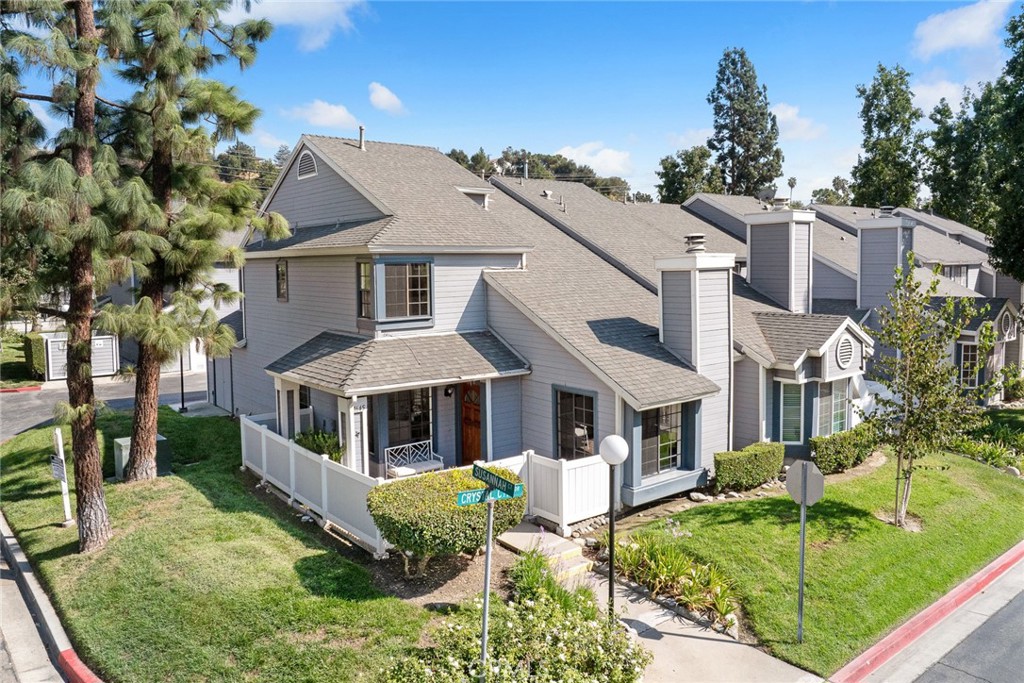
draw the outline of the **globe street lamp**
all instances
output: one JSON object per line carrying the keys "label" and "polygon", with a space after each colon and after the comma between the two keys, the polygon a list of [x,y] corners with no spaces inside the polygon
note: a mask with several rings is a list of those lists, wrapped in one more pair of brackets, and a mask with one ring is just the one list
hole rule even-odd
{"label": "globe street lamp", "polygon": [[629,452],[628,443],[619,435],[609,435],[602,440],[599,447],[600,456],[609,466],[609,591],[608,602],[609,618],[614,619],[615,566],[615,512],[616,504],[615,468],[627,459]]}

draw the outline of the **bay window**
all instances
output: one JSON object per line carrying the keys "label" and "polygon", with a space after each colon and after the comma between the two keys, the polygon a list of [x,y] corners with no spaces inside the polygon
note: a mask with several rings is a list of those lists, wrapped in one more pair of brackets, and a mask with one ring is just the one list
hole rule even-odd
{"label": "bay window", "polygon": [[650,476],[678,468],[680,463],[681,445],[682,403],[649,410],[641,412],[641,476]]}
{"label": "bay window", "polygon": [[385,317],[389,319],[414,318],[422,318],[431,316],[430,276],[431,272],[430,263],[404,263],[400,264],[385,264],[384,269],[385,293]]}

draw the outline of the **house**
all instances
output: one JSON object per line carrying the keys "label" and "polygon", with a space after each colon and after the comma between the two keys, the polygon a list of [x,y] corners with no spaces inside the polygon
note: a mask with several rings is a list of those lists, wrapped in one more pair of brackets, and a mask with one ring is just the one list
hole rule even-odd
{"label": "house", "polygon": [[[272,243],[253,233],[246,241],[240,344],[231,355],[230,403],[235,411],[289,438],[312,427],[338,434],[345,471],[382,479],[530,453],[542,476],[531,471],[531,496],[554,496],[561,528],[607,509],[607,468],[597,455],[597,445],[609,434],[624,436],[632,456],[621,469],[621,495],[625,505],[638,505],[703,485],[713,472],[714,454],[763,440],[783,441],[792,456],[806,455],[809,437],[847,429],[856,418],[852,403],[866,399],[863,370],[873,342],[847,314],[817,315],[810,307],[811,212],[775,211],[754,228],[754,248],[688,211],[673,207],[617,204],[581,184],[495,177],[486,183],[432,148],[308,135],[302,137],[262,207],[282,214],[292,226],[292,236]],[[759,248],[783,240],[794,259],[758,258]],[[266,439],[251,437],[245,448],[267,453]]]}
{"label": "house", "polygon": [[[960,224],[911,209],[872,209],[861,207],[813,205],[817,219],[813,225],[813,305],[817,312],[844,312],[869,328],[877,322],[871,313],[886,304],[896,266],[905,263],[906,252],[914,251],[917,281],[927,285],[938,267],[939,297],[973,297],[980,308],[988,307],[986,314],[973,321],[950,353],[967,384],[995,376],[1008,363],[1022,364],[1022,346],[1016,331],[1023,298],[1022,284],[995,270],[989,262],[987,236]],[[685,207],[735,235],[743,236],[753,218],[770,210],[755,198],[699,194],[687,200]],[[994,323],[998,341],[987,359],[977,360],[977,329],[986,319]]]}

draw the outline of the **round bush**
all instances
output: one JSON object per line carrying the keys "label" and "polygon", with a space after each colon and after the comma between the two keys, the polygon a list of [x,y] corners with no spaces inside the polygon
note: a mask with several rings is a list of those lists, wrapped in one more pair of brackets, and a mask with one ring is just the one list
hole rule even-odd
{"label": "round bush", "polygon": [[[482,503],[463,507],[456,506],[456,494],[461,491],[483,488],[483,483],[472,476],[469,470],[454,469],[393,481],[373,488],[367,498],[368,509],[384,538],[400,550],[410,552],[422,558],[438,555],[452,555],[462,552],[474,552],[484,544],[486,539],[486,505]],[[497,536],[521,522],[526,510],[526,491],[522,497],[496,501],[494,508],[494,522],[493,533]],[[512,482],[520,482],[519,477],[503,467],[487,468]]]}

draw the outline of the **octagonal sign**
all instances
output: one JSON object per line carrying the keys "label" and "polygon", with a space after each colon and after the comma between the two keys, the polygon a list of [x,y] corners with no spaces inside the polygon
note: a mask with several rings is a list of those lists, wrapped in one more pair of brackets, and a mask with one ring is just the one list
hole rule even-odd
{"label": "octagonal sign", "polygon": [[[799,504],[813,505],[823,497],[824,489],[824,476],[813,462],[805,461],[797,461],[788,471],[786,481],[786,488],[793,500]],[[806,487],[803,485],[806,479]]]}

